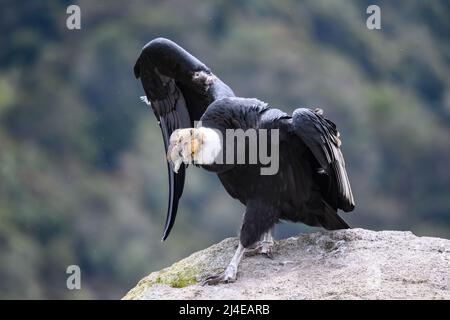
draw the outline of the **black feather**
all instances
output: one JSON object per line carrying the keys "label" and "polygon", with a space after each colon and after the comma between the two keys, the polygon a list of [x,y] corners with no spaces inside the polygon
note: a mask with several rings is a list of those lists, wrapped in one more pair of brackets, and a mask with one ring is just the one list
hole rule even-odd
{"label": "black feather", "polygon": [[[133,69],[135,77],[140,79],[147,98],[161,127],[166,153],[168,148],[170,136],[176,129],[194,127],[194,122],[199,120],[207,108],[209,104],[217,99],[234,95],[231,89],[219,79],[212,74],[209,68],[185,50],[170,40],[162,38],[157,38],[148,43],[143,49]],[[178,173],[174,173],[168,162],[169,188],[169,201],[166,222],[163,237],[163,241],[167,238],[173,226],[177,212],[178,203],[183,191],[185,178],[185,165],[183,164]]]}

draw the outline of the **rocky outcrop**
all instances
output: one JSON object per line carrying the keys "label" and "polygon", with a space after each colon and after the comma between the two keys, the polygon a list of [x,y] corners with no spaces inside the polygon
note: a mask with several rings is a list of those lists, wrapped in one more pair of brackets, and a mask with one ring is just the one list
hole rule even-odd
{"label": "rocky outcrop", "polygon": [[330,232],[326,231],[298,236],[276,242],[273,261],[264,256],[247,257],[241,262],[237,282],[215,286],[200,286],[199,281],[206,276],[220,272],[225,268],[232,256],[238,242],[237,238],[230,238],[201,251],[197,252],[165,269],[152,273],[136,285],[123,299],[450,299],[450,240],[427,237],[418,237],[410,232],[390,231],[372,231],[361,229],[351,229]]}

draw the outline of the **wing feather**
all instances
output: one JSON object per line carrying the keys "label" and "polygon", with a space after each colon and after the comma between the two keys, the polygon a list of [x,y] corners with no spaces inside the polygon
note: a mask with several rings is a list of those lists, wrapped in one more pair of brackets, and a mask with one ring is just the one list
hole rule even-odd
{"label": "wing feather", "polygon": [[324,118],[321,114],[310,109],[300,108],[294,111],[293,118],[294,132],[300,137],[310,150],[321,167],[330,178],[327,192],[332,203],[330,204],[347,212],[353,210],[355,206],[354,199],[345,166],[344,158],[340,149],[341,140],[335,124],[329,120]]}
{"label": "wing feather", "polygon": [[[170,136],[176,129],[194,127],[194,122],[199,120],[211,102],[226,96],[234,96],[232,90],[225,84],[211,73],[210,69],[197,59],[172,41],[162,38],[157,38],[148,43],[143,49],[134,67],[135,78],[140,78],[146,96],[142,100],[152,108],[160,126],[166,152],[168,148]],[[186,165],[182,165],[178,173],[174,173],[168,161],[169,191],[169,199],[167,216],[162,241],[167,238],[173,226],[177,212],[178,205],[184,186]]]}

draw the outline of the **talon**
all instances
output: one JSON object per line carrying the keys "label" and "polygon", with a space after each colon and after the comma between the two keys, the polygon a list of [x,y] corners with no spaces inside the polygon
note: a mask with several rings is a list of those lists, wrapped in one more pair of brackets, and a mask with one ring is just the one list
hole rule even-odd
{"label": "talon", "polygon": [[253,256],[259,254],[261,254],[265,256],[270,259],[273,259],[273,247],[274,243],[270,241],[260,241],[255,248],[246,249],[245,254],[245,256]]}
{"label": "talon", "polygon": [[259,247],[251,248],[246,249],[245,253],[243,254],[247,257],[249,257],[254,256],[261,253],[261,247],[257,246]]}
{"label": "talon", "polygon": [[272,260],[273,260],[273,255],[274,249],[273,251],[274,242],[263,242],[262,245],[261,253],[267,257],[268,258]]}
{"label": "talon", "polygon": [[222,273],[218,275],[208,277],[203,281],[201,282],[202,286],[209,285],[217,285],[221,283],[231,283],[236,281],[236,279],[230,276],[230,275],[225,272]]}
{"label": "talon", "polygon": [[227,267],[224,272],[223,272],[218,275],[207,277],[203,282],[202,280],[202,285],[216,285],[220,283],[231,283],[236,281],[238,265],[242,258],[245,250],[241,243],[238,247],[231,261]]}
{"label": "talon", "polygon": [[203,286],[208,285],[217,285],[219,282],[218,276],[211,276],[202,281],[201,285]]}
{"label": "talon", "polygon": [[272,260],[273,260],[273,252],[271,249],[266,252],[262,252],[262,254],[266,256],[268,258]]}

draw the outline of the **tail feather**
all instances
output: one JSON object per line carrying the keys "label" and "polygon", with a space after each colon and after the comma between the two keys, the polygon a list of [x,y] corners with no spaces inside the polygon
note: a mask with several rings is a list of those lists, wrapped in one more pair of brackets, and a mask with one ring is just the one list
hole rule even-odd
{"label": "tail feather", "polygon": [[324,228],[328,230],[350,229],[351,228],[338,214],[334,209],[325,202],[324,203],[324,208],[323,215],[319,217],[319,221]]}

